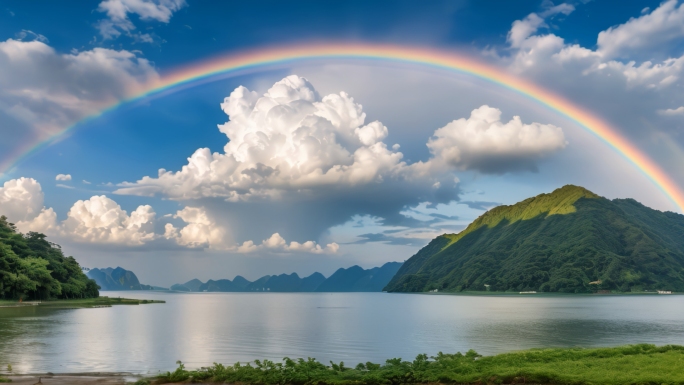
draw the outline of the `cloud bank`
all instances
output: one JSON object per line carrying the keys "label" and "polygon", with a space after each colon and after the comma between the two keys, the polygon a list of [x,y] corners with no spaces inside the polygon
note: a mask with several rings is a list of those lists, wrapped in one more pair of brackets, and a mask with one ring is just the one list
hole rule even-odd
{"label": "cloud bank", "polygon": [[61,55],[44,42],[39,40],[27,41],[9,39],[0,43],[0,115],[4,123],[0,128],[0,136],[4,139],[0,145],[0,163],[27,143],[35,143],[48,138],[86,116],[98,111],[104,106],[145,87],[149,83],[157,81],[159,77],[151,63],[129,51],[100,48]]}
{"label": "cloud bank", "polygon": [[[675,115],[678,107],[684,105],[684,95],[681,90],[684,73],[684,58],[681,51],[684,34],[684,5],[674,0],[664,2],[654,10],[645,10],[640,16],[601,32],[597,36],[596,50],[565,42],[563,38],[545,31],[547,16],[543,14],[530,14],[526,18],[514,22],[508,35],[508,46],[494,59],[499,65],[507,67],[511,72],[545,86],[592,110],[601,105],[600,113],[634,140],[645,140],[648,135],[671,135],[675,139],[678,135],[675,131],[682,126],[663,122],[664,117]],[[643,120],[648,121],[659,130],[643,130]],[[486,53],[491,56],[491,50]]]}
{"label": "cloud bank", "polygon": [[501,174],[510,171],[520,170],[537,171],[537,160],[564,148],[567,144],[562,129],[556,126],[537,123],[524,124],[518,115],[506,123],[501,122],[501,110],[487,106],[483,106],[472,111],[470,117],[456,120],[437,130],[427,144],[431,152],[436,158],[456,168],[474,170],[484,173]]}
{"label": "cloud bank", "polygon": [[150,205],[141,205],[129,214],[115,201],[103,195],[75,202],[68,212],[66,220],[59,222],[53,209],[44,207],[44,195],[40,184],[33,178],[18,178],[6,182],[0,189],[0,215],[5,215],[21,232],[35,231],[79,243],[127,247],[142,246],[151,242],[165,239],[182,248],[197,248],[244,253],[268,252],[285,253],[292,252],[317,254],[336,253],[340,247],[334,242],[322,247],[312,240],[301,243],[293,241],[288,244],[277,232],[259,244],[249,240],[239,244],[230,244],[228,231],[212,220],[202,208],[186,207],[174,216],[187,224],[179,229],[166,222],[163,234],[155,233],[156,213]]}
{"label": "cloud bank", "polygon": [[[473,111],[470,118],[457,120],[435,131],[433,138],[426,143],[432,155],[429,160],[407,164],[398,146],[385,143],[390,130],[379,121],[367,122],[363,107],[344,91],[322,96],[307,79],[293,75],[276,82],[263,96],[242,87],[237,88],[220,104],[230,121],[217,127],[228,139],[222,152],[211,152],[206,148],[197,149],[188,159],[188,163],[176,172],[160,169],[157,176],[146,176],[135,182],[121,182],[115,194],[157,196],[184,202],[191,207],[202,208],[211,222],[230,229],[235,239],[263,239],[277,233],[289,238],[318,238],[330,227],[346,222],[354,215],[369,215],[383,219],[385,224],[409,226],[420,225],[420,221],[400,214],[403,209],[427,202],[433,205],[458,200],[459,190],[456,172],[464,170],[486,173],[533,171],[540,160],[566,146],[563,131],[558,127],[536,123],[526,124],[518,117],[506,123],[500,121],[501,111],[485,106]],[[192,244],[191,233],[204,224],[191,221],[185,239],[178,233],[178,242]],[[210,238],[200,238],[199,243],[210,243],[211,233],[203,231]]]}
{"label": "cloud bank", "polygon": [[255,244],[252,240],[245,241],[241,244],[233,244],[228,240],[226,230],[212,219],[203,208],[186,207],[182,210],[179,210],[174,217],[182,219],[187,225],[179,229],[168,222],[165,226],[164,238],[174,240],[177,244],[193,248],[198,247],[242,253],[252,253],[262,250],[277,252],[286,252],[291,251],[317,254],[328,253],[336,253],[339,249],[339,244],[332,242],[323,247],[312,241],[307,241],[303,243],[293,241],[288,244],[279,233],[275,233],[259,244]]}

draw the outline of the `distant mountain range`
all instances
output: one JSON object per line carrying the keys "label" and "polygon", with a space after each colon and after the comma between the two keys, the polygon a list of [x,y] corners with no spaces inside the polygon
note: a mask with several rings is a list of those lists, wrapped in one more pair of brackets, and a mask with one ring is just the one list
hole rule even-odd
{"label": "distant mountain range", "polygon": [[[194,279],[182,284],[175,284],[171,286],[170,290],[188,292],[380,292],[390,281],[400,268],[403,263],[395,262],[389,262],[380,267],[364,269],[356,265],[346,269],[340,268],[328,278],[317,272],[303,278],[296,274],[267,275],[252,282],[241,276],[237,276],[232,280],[227,279],[211,280],[204,282]],[[165,288],[141,284],[135,274],[131,271],[118,267],[116,268],[94,268],[87,272],[88,277],[95,280],[102,290],[107,291],[134,290],[169,290]]]}
{"label": "distant mountain range", "polygon": [[194,279],[183,284],[174,284],[170,290],[192,292],[322,292],[380,292],[397,272],[403,263],[389,262],[380,267],[369,269],[364,269],[358,266],[353,266],[346,269],[340,268],[327,279],[321,274],[317,272],[301,279],[296,273],[264,276],[252,282],[241,276],[236,276],[232,281],[228,279],[212,280],[202,283],[199,279]]}
{"label": "distant mountain range", "polygon": [[136,276],[132,271],[126,270],[120,267],[113,268],[109,267],[100,269],[96,268],[89,270],[86,274],[87,277],[95,280],[102,290],[109,291],[132,290],[169,290],[165,288],[141,284]]}
{"label": "distant mountain range", "polygon": [[622,292],[636,292],[661,290],[684,291],[684,215],[651,209],[632,199],[607,200],[581,187],[568,185],[549,193],[530,198],[513,205],[493,208],[478,218],[463,231],[457,234],[445,234],[438,237],[405,262],[384,290],[392,292],[526,291],[584,293],[613,291]]}
{"label": "distant mountain range", "polygon": [[[301,278],[296,273],[264,276],[252,282],[241,276],[204,282],[197,279],[171,286],[171,290],[190,292],[381,292],[455,292],[470,291],[521,292],[562,292],[566,293],[684,291],[684,215],[651,209],[632,199],[609,200],[578,186],[567,185],[548,194],[540,194],[512,205],[495,207],[479,217],[459,234],[444,234],[436,238],[404,263],[392,262],[369,270],[356,266],[339,269],[327,279],[320,272]],[[140,290],[163,289],[141,284],[132,272],[119,268],[92,269],[87,275],[94,280],[105,290]]]}

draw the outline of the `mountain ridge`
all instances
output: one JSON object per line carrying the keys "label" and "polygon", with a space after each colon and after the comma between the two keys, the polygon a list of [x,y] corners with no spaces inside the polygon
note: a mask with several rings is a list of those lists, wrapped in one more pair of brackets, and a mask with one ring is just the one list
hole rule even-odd
{"label": "mountain ridge", "polygon": [[[317,272],[302,278],[296,273],[264,276],[252,282],[239,275],[232,280],[226,279],[212,280],[202,283],[199,279],[194,279],[183,284],[176,284],[171,286],[171,290],[191,292],[317,292],[380,292],[400,267],[403,263],[397,262],[387,262],[381,266],[369,269],[364,269],[357,265],[347,268],[340,268],[328,278]],[[188,285],[196,287],[196,289],[191,289]]]}
{"label": "mountain ridge", "polygon": [[457,292],[467,290],[575,292],[592,292],[607,290],[622,292],[664,289],[684,291],[684,215],[653,210],[632,199],[607,200],[582,187],[568,185],[549,193],[526,199],[513,205],[496,207],[478,218],[459,234],[444,234],[434,239],[424,248],[407,260],[385,288],[386,291],[409,292],[439,290]]}

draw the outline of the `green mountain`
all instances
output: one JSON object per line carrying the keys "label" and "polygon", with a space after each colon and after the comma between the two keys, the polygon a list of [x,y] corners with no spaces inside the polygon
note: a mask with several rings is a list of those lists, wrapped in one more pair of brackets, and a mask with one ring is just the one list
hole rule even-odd
{"label": "green mountain", "polygon": [[87,278],[79,265],[73,257],[65,257],[59,245],[47,241],[44,234],[33,232],[22,234],[18,232],[13,224],[8,222],[6,216],[0,216],[0,299],[46,299],[95,298],[99,297],[98,286],[93,280]]}
{"label": "green mountain", "polygon": [[499,206],[483,214],[460,233],[439,236],[404,263],[385,289],[391,292],[421,292],[434,290],[454,292],[465,291],[527,291],[583,293],[605,290],[624,292],[663,290],[684,291],[684,215],[653,210],[632,199],[607,200],[581,187],[567,185],[548,194],[542,194],[510,206]]}

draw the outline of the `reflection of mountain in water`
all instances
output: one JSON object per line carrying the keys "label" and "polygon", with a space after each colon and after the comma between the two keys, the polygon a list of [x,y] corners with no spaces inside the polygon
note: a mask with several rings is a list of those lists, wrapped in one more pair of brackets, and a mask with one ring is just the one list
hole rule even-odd
{"label": "reflection of mountain in water", "polygon": [[16,371],[28,373],[44,372],[129,371],[144,373],[168,370],[180,356],[188,366],[199,367],[213,360],[217,362],[248,362],[258,357],[276,361],[285,357],[314,357],[320,361],[344,361],[349,367],[367,361],[381,362],[389,357],[400,357],[411,360],[421,353],[433,355],[440,351],[450,353],[472,349],[484,355],[536,347],[613,346],[633,343],[684,344],[684,309],[681,296],[553,296],[519,297],[428,295],[411,295],[376,293],[215,293],[205,295],[179,295],[150,291],[140,292],[126,291],[109,293],[104,295],[167,300],[163,305],[125,306],[97,309],[71,310],[30,307],[0,309],[0,357],[14,366]]}

